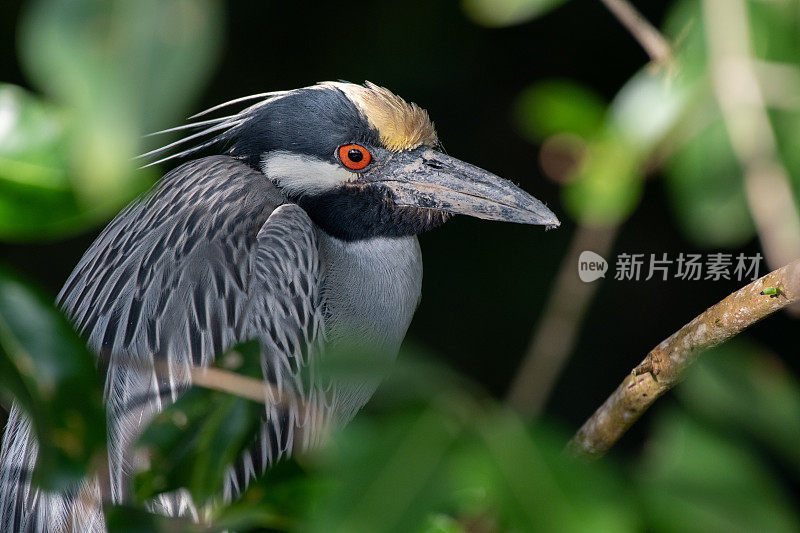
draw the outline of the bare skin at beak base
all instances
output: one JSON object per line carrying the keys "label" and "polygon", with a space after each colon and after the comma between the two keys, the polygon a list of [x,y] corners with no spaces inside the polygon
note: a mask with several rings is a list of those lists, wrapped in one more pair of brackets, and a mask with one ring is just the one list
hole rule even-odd
{"label": "bare skin at beak base", "polygon": [[540,201],[510,182],[482,169],[426,147],[397,154],[384,168],[384,178],[379,181],[392,191],[396,205],[443,210],[450,213],[467,215],[482,219],[542,225],[550,229],[558,227],[560,223],[555,214]]}

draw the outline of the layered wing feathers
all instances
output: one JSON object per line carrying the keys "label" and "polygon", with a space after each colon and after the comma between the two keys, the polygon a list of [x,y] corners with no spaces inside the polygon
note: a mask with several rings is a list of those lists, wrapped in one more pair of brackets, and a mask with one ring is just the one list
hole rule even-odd
{"label": "layered wing feathers", "polygon": [[[261,340],[264,379],[278,390],[288,391],[291,402],[268,404],[260,437],[236,468],[231,468],[225,494],[232,496],[254,475],[298,444],[305,445],[315,436],[310,429],[324,422],[328,401],[307,377],[315,355],[321,351],[324,329],[321,295],[322,271],[314,226],[303,210],[287,201],[265,176],[229,156],[215,156],[188,162],[165,176],[152,192],[117,216],[86,252],[57,299],[107,369],[106,390],[109,418],[109,460],[112,500],[122,501],[130,467],[129,446],[153,414],[175,399],[189,381],[191,367],[208,365],[216,355],[240,342],[254,338]],[[185,498],[161,498],[160,506],[167,512],[196,512]]]}

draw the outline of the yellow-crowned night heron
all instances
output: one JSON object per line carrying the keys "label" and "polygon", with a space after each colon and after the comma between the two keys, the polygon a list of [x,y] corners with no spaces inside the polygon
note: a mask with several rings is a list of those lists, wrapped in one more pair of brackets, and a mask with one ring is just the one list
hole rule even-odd
{"label": "yellow-crowned night heron", "polygon": [[[383,357],[396,355],[420,298],[422,263],[416,234],[440,225],[452,214],[465,214],[485,219],[557,226],[559,221],[543,204],[509,182],[442,153],[433,126],[424,110],[373,84],[330,82],[302,89],[257,95],[259,102],[238,113],[177,128],[203,127],[201,131],[147,155],[154,156],[194,140],[198,143],[161,160],[180,158],[216,148],[219,154],[188,161],[165,176],[147,196],[129,206],[110,223],[82,258],[57,298],[60,305],[107,365],[106,389],[109,429],[109,492],[114,503],[123,500],[133,465],[130,447],[145,424],[187,384],[191,367],[209,365],[215,355],[246,339],[260,339],[265,380],[303,397],[307,410],[268,405],[258,443],[231,470],[225,490],[229,498],[276,459],[314,442],[326,422],[345,423],[370,397],[377,383],[304,384],[299,375],[320,356],[323,347],[353,341]],[[105,529],[101,512],[86,503],[101,493],[95,479],[74,494],[44,494],[31,487],[28,475],[36,460],[37,447],[27,419],[16,407],[12,412],[3,443],[0,489],[0,527],[3,531],[68,529],[86,531]],[[161,497],[153,506],[168,514],[197,514],[186,493]],[[307,420],[322,413],[323,420]]]}

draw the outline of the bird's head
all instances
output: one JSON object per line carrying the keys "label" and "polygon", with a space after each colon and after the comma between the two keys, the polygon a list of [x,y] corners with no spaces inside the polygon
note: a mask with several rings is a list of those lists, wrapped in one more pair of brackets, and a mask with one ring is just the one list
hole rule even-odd
{"label": "bird's head", "polygon": [[262,172],[292,200],[304,208],[315,223],[329,234],[344,240],[356,240],[378,236],[401,236],[417,234],[442,224],[453,213],[489,219],[557,227],[560,221],[544,204],[510,182],[479,168],[444,154],[441,150],[434,127],[426,112],[415,104],[410,104],[386,89],[367,82],[363,85],[341,82],[325,82],[312,87],[261,95],[262,101],[234,115],[200,122],[206,133],[218,133],[214,138],[170,157],[179,157],[212,146],[223,146],[226,154],[239,158]]}

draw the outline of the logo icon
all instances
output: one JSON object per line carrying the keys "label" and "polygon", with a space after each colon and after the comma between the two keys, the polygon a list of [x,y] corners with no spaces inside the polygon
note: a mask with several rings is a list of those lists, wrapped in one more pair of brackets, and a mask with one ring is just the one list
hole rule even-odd
{"label": "logo icon", "polygon": [[604,276],[608,269],[608,263],[603,257],[596,253],[588,250],[581,253],[578,260],[578,274],[582,282],[592,282]]}

